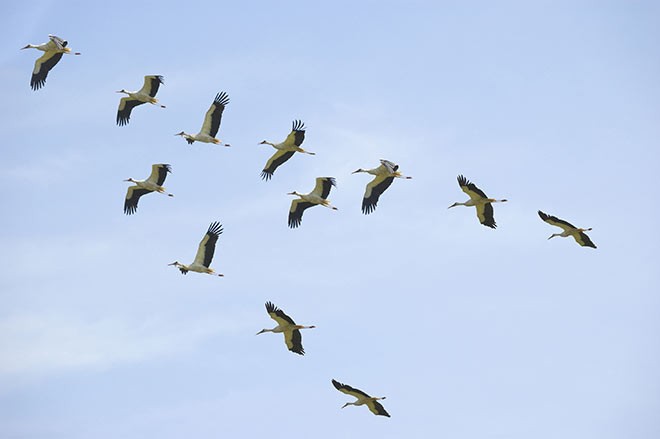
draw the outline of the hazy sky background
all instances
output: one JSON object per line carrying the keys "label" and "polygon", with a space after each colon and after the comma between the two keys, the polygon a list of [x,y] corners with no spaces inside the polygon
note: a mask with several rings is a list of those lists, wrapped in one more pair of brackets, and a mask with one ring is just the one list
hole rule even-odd
{"label": "hazy sky background", "polygon": [[[660,3],[643,1],[365,2],[111,2],[4,2],[0,48],[3,138],[0,285],[0,437],[83,439],[218,437],[384,438],[641,439],[660,437],[660,290],[657,186],[660,130]],[[370,176],[350,172],[377,166],[380,158],[394,160],[414,180],[394,181],[371,216],[360,213],[361,197]],[[291,191],[310,192],[317,176],[336,176],[338,185],[329,198],[340,210],[308,209],[299,230],[286,227]],[[174,197],[144,196],[134,216],[122,214],[128,177],[147,178],[152,163],[171,163],[173,172],[165,184]],[[284,140],[296,118],[308,126],[304,147],[317,156],[296,155],[264,183],[258,175],[274,150],[258,142]],[[49,33],[65,38],[80,57],[64,56],[38,92],[28,87],[34,62],[41,52],[18,48],[45,42]],[[168,107],[138,106],[126,128],[114,125],[121,89],[139,90],[147,73],[165,76],[157,97]],[[217,219],[225,226],[212,264],[225,278],[179,273],[168,262],[190,263],[209,224]],[[218,136],[232,148],[185,142],[175,132],[197,132],[214,95],[222,90],[231,96]],[[303,333],[304,358],[287,351],[280,334],[254,334],[275,325],[263,307],[269,299],[300,323],[318,326]],[[455,181],[462,173],[492,197],[510,199],[495,206],[496,231],[479,225],[473,208],[446,208],[467,198]],[[556,229],[538,219],[538,209],[587,228],[598,249],[580,248],[571,238],[546,240]],[[365,407],[339,408],[352,399],[331,387],[332,378],[382,397],[391,419],[373,416]]]}

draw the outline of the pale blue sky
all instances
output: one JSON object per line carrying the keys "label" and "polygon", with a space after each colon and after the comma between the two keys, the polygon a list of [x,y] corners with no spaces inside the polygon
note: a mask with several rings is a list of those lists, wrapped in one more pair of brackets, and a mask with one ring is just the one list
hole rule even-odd
{"label": "pale blue sky", "polygon": [[[4,156],[0,164],[4,211],[1,221],[0,296],[0,437],[83,439],[217,437],[404,438],[643,439],[660,437],[658,206],[652,199],[658,173],[660,128],[660,5],[656,2],[571,1],[505,2],[206,2],[33,2],[6,2],[0,22],[5,35],[0,44]],[[376,167],[380,158],[393,160],[414,180],[395,182],[369,217],[360,213],[360,201],[369,176],[350,174],[354,169]],[[316,176],[335,176],[339,185],[329,198],[340,210],[307,210],[301,228],[291,231],[285,224],[292,191],[310,192]],[[33,92],[28,83],[38,51],[19,51],[26,43],[45,43],[49,32],[65,38],[81,57],[65,57],[51,72],[43,89]],[[149,195],[130,218],[122,213],[127,177],[146,178],[153,163],[171,163],[173,172],[165,183],[175,198]],[[305,146],[317,156],[294,156],[266,183],[258,175],[273,150],[260,140],[282,141],[296,118],[307,124]],[[158,97],[167,108],[137,107],[127,127],[114,125],[120,88],[138,89],[147,73],[165,76]],[[192,260],[202,234],[214,219],[224,224],[213,265],[225,278],[180,273],[166,263]],[[300,323],[318,325],[303,334],[306,357],[288,353],[280,335],[254,333],[273,324],[263,306],[269,299]],[[185,143],[175,132],[197,132],[211,100],[221,90],[231,96],[219,135],[231,148]],[[466,198],[455,181],[462,173],[493,197],[511,200],[495,207],[497,231],[479,225],[473,209],[446,207]],[[350,398],[331,387],[332,378],[386,398],[390,419],[373,416],[365,407],[339,408]],[[546,240],[555,231],[536,216],[539,209],[587,228],[598,249],[581,248],[571,239]]]}

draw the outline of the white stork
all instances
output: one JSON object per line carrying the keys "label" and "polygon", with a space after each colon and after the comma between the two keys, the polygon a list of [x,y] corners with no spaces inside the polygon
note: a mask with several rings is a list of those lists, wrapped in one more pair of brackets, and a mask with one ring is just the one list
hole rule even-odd
{"label": "white stork", "polygon": [[299,199],[294,199],[291,204],[288,219],[288,224],[290,228],[296,228],[301,224],[303,212],[308,208],[318,205],[324,206],[337,211],[337,207],[331,206],[327,199],[332,186],[336,186],[335,178],[329,177],[317,177],[314,189],[308,194],[301,194],[295,191],[289,193],[286,195],[294,195],[300,197]]}
{"label": "white stork", "polygon": [[219,274],[209,267],[214,255],[215,247],[219,236],[223,231],[222,225],[218,222],[213,222],[210,225],[205,235],[199,245],[197,253],[193,263],[189,265],[182,264],[176,261],[168,265],[177,267],[184,275],[190,271],[220,276],[224,276],[223,274]]}
{"label": "white stork", "polygon": [[[199,133],[195,135],[188,134],[183,131],[174,135],[182,136],[191,146],[196,141],[206,143],[223,144],[223,142],[215,138],[220,126],[223,112],[229,102],[229,98],[226,92],[222,92],[217,94],[209,109],[206,113],[202,127]],[[229,147],[229,144],[224,143],[224,146]]]}
{"label": "white stork", "polygon": [[172,193],[167,193],[162,185],[166,178],[168,172],[171,172],[171,166],[168,164],[153,164],[150,176],[145,180],[135,180],[131,177],[123,181],[125,181],[134,183],[136,185],[128,187],[124,205],[124,210],[125,214],[130,215],[136,212],[138,205],[139,198],[144,195],[152,192],[156,192],[166,194],[170,197],[174,197]]}
{"label": "white stork", "polygon": [[459,175],[457,179],[460,187],[471,198],[466,202],[457,202],[448,207],[451,208],[459,205],[468,206],[476,206],[477,214],[481,224],[494,229],[497,227],[494,219],[492,203],[497,202],[506,202],[506,199],[499,200],[487,197],[483,191],[479,189],[476,185],[472,183],[462,175]]}
{"label": "white stork", "polygon": [[332,383],[336,389],[343,393],[350,395],[358,399],[354,402],[348,402],[341,407],[344,408],[349,405],[359,406],[362,405],[366,405],[373,414],[390,417],[389,413],[384,408],[378,401],[386,399],[386,397],[372,397],[360,390],[332,379]]}
{"label": "white stork", "polygon": [[366,170],[361,168],[352,173],[367,173],[376,176],[372,181],[367,184],[362,203],[362,210],[363,214],[369,214],[373,212],[377,205],[380,195],[391,185],[395,178],[410,179],[413,177],[402,175],[398,170],[399,166],[391,161],[380,159],[381,165],[376,168]]}
{"label": "white stork", "polygon": [[[117,93],[123,93],[129,95],[121,98],[118,109],[116,122],[120,127],[129,123],[132,108],[145,103],[158,104],[158,101],[155,97],[160,85],[164,83],[162,75],[148,75],[144,77],[144,83],[142,88],[138,91],[131,92],[124,89],[117,91]],[[167,108],[163,105],[159,104],[161,108]]]}
{"label": "white stork", "polygon": [[302,344],[300,329],[311,329],[316,327],[314,326],[310,326],[298,325],[287,315],[284,312],[269,301],[265,305],[267,311],[270,317],[278,323],[277,327],[270,329],[263,329],[256,334],[257,335],[267,332],[279,333],[283,333],[284,335],[285,342],[289,350],[300,355],[304,355],[304,350]]}
{"label": "white stork", "polygon": [[595,244],[591,240],[584,232],[593,230],[590,228],[578,228],[566,221],[553,216],[551,216],[539,210],[538,213],[541,219],[548,224],[562,228],[564,231],[561,233],[552,234],[548,239],[558,236],[565,237],[572,236],[579,245],[587,247],[597,248]]}
{"label": "white stork", "polygon": [[300,147],[304,141],[305,135],[305,127],[303,122],[299,120],[294,120],[292,124],[292,130],[284,141],[276,144],[265,140],[259,143],[262,144],[267,144],[272,146],[277,150],[270,158],[262,171],[261,176],[263,180],[269,180],[277,168],[291,158],[295,152],[299,152],[311,155],[315,155],[315,153],[304,150]]}
{"label": "white stork", "polygon": [[49,42],[37,45],[27,44],[23,49],[34,48],[45,52],[41,57],[36,60],[31,78],[30,85],[33,90],[39,89],[44,85],[49,72],[60,60],[63,54],[81,55],[79,52],[73,52],[67,47],[68,43],[67,41],[54,35],[49,35]]}

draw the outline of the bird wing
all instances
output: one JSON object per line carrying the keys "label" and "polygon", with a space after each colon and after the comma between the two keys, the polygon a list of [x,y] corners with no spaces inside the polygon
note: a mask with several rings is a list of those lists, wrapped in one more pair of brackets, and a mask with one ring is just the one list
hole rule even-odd
{"label": "bird wing", "polygon": [[572,224],[564,220],[558,218],[554,216],[549,215],[539,210],[538,213],[541,219],[547,223],[561,228],[565,231],[571,231],[577,229]]}
{"label": "bird wing", "polygon": [[287,325],[295,325],[294,321],[280,309],[271,302],[266,302],[265,306],[270,317],[278,323],[278,325],[286,326]]}
{"label": "bird wing", "polygon": [[596,246],[587,235],[583,232],[579,232],[577,233],[573,233],[572,235],[577,243],[581,245],[582,246],[592,247],[593,248],[597,248]]}
{"label": "bird wing", "polygon": [[36,90],[42,87],[45,83],[49,71],[59,62],[62,57],[63,53],[52,51],[47,51],[35,61],[35,63],[31,79],[30,85],[33,90]]}
{"label": "bird wing", "polygon": [[303,122],[299,120],[295,120],[292,124],[292,130],[283,143],[287,146],[291,147],[294,146],[299,146],[303,143],[305,136],[305,127]]}
{"label": "bird wing", "polygon": [[362,203],[362,210],[363,214],[369,214],[375,210],[378,201],[381,194],[392,184],[394,177],[386,175],[377,175],[372,181],[367,184]]}
{"label": "bird wing", "polygon": [[148,193],[153,192],[146,189],[140,188],[137,185],[128,187],[127,193],[125,198],[124,209],[124,213],[128,215],[134,214],[137,209],[139,198],[144,195]]}
{"label": "bird wing", "polygon": [[213,137],[215,137],[219,129],[224,109],[229,102],[229,98],[226,92],[222,92],[217,94],[212,104],[206,114],[203,125],[201,129],[201,133],[205,133]]}
{"label": "bird wing", "polygon": [[128,124],[130,119],[130,115],[133,108],[140,105],[145,103],[127,96],[120,99],[120,103],[118,109],[116,121],[118,126],[122,126]]}
{"label": "bird wing", "polygon": [[153,164],[152,167],[152,171],[150,175],[147,180],[161,187],[166,178],[168,172],[171,172],[171,166],[168,164]]}
{"label": "bird wing", "polygon": [[476,205],[477,215],[481,224],[488,227],[495,229],[496,225],[494,218],[494,214],[493,207],[491,203],[487,203],[481,204]]}
{"label": "bird wing", "polygon": [[360,390],[339,382],[333,379],[332,383],[336,389],[343,393],[353,396],[358,399],[369,398],[371,397],[364,392]]}
{"label": "bird wing", "polygon": [[294,199],[291,204],[288,219],[288,226],[291,228],[297,228],[301,223],[304,210],[310,207],[315,206],[315,204],[305,201],[301,199]]}
{"label": "bird wing", "polygon": [[155,97],[160,85],[164,83],[163,76],[159,75],[146,75],[144,78],[144,82],[143,87],[139,90],[138,94],[146,94],[152,97]]}
{"label": "bird wing", "polygon": [[222,234],[223,230],[222,225],[218,222],[214,222],[210,224],[207,232],[201,241],[195,258],[194,263],[202,265],[208,268],[212,261],[214,254],[216,243],[220,234]]}
{"label": "bird wing", "polygon": [[49,35],[49,38],[56,48],[60,50],[64,49],[67,45],[69,43],[65,40],[61,38],[54,35]]}
{"label": "bird wing", "polygon": [[488,198],[484,192],[462,175],[459,175],[457,179],[460,187],[472,200],[478,200],[482,198]]}
{"label": "bird wing", "polygon": [[277,150],[270,158],[267,162],[261,174],[262,179],[269,180],[272,176],[274,172],[277,168],[288,160],[294,155],[295,151]]}
{"label": "bird wing", "polygon": [[314,194],[326,200],[330,192],[332,186],[336,186],[336,180],[332,177],[316,177],[316,183],[314,188],[311,194]]}
{"label": "bird wing", "polygon": [[297,329],[293,330],[286,330],[283,332],[286,344],[289,350],[300,355],[304,355],[304,349],[302,345],[302,339],[301,335],[300,330]]}
{"label": "bird wing", "polygon": [[387,412],[379,401],[373,400],[371,401],[370,401],[366,404],[369,409],[373,414],[378,415],[389,417],[390,417],[389,413]]}
{"label": "bird wing", "polygon": [[380,159],[381,164],[387,169],[390,174],[392,174],[398,170],[399,166],[396,164],[390,161],[384,159]]}

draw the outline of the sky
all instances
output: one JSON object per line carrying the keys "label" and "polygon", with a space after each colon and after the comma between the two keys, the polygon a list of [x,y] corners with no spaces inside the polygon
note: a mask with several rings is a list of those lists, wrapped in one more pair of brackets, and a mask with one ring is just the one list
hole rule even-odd
{"label": "sky", "polygon": [[[0,282],[0,437],[11,439],[242,437],[382,438],[643,439],[660,437],[659,207],[652,198],[660,161],[659,3],[642,1],[342,1],[316,3],[293,1],[84,2],[6,1],[0,21],[5,36],[0,42],[3,141]],[[45,42],[49,33],[65,38],[81,56],[64,56],[39,91],[30,90],[29,79],[38,51],[19,48]],[[377,166],[379,159],[389,159],[414,179],[394,181],[370,216],[360,213],[361,197],[371,176],[350,172]],[[305,212],[300,229],[286,227],[291,191],[310,192],[319,175],[338,179],[329,199],[339,211],[316,207]],[[135,216],[122,213],[128,178],[146,179],[154,162],[173,166],[165,187],[176,196],[143,196]],[[295,155],[266,182],[259,173],[274,150],[260,141],[282,142],[296,118],[307,124],[304,147],[317,155]],[[138,90],[149,73],[165,76],[157,97],[167,108],[138,106],[125,128],[115,124],[120,89]],[[212,266],[226,277],[178,273],[168,262],[192,262],[200,239],[214,220],[223,224]],[[232,147],[187,143],[174,133],[198,131],[211,101],[220,90],[230,95],[218,136]],[[447,206],[467,199],[455,180],[462,173],[492,197],[510,200],[495,206],[496,231],[480,225],[472,208]],[[263,307],[270,300],[299,323],[318,327],[303,332],[304,358],[287,351],[280,334],[254,334],[275,325]],[[364,407],[339,408],[352,398],[333,389],[332,378],[381,397],[392,418],[375,417]],[[598,249],[582,248],[570,238],[546,239],[560,230],[539,220],[537,209],[587,228]]]}

